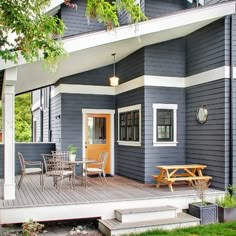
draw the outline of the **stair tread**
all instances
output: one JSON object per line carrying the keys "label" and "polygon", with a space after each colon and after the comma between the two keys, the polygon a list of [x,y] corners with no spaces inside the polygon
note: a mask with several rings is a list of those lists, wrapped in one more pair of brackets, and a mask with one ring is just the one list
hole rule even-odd
{"label": "stair tread", "polygon": [[116,209],[115,211],[120,213],[121,214],[134,214],[143,213],[154,212],[163,211],[172,210],[176,210],[177,208],[172,206],[167,205],[167,206],[151,207],[136,208],[124,209]]}
{"label": "stair tread", "polygon": [[162,225],[167,225],[181,223],[187,223],[199,221],[201,220],[197,218],[182,212],[177,214],[177,217],[173,218],[164,219],[160,220],[153,220],[136,222],[128,223],[122,223],[115,219],[102,220],[98,220],[104,225],[111,230],[118,230],[131,228],[146,227]]}

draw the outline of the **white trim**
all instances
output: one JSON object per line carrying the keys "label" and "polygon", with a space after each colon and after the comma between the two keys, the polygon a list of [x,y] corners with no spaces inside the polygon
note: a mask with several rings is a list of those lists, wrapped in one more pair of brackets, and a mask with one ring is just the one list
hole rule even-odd
{"label": "white trim", "polygon": [[115,110],[105,109],[82,109],[82,118],[83,122],[82,127],[82,151],[83,159],[84,159],[86,155],[85,151],[85,139],[86,133],[85,135],[86,127],[86,114],[110,114],[110,139],[111,137],[110,144],[110,159],[111,157],[110,164],[110,174],[113,175],[115,174],[115,166],[114,168],[115,162],[115,157],[114,143],[115,138],[114,134],[115,134],[114,128],[115,130],[114,119]]}
{"label": "white trim", "polygon": [[[115,95],[119,94],[138,88],[145,86],[162,87],[167,87],[184,88],[205,83],[225,78],[227,79],[230,78],[230,66],[224,66],[218,68],[196,74],[191,76],[185,77],[176,77],[160,76],[156,76],[144,75],[119,85],[115,87],[107,86],[80,85],[76,84],[61,84],[56,87],[52,89],[51,97],[55,97],[57,95],[61,93],[86,94],[105,95]],[[233,69],[233,78],[236,78],[236,66]]]}
{"label": "white trim", "polygon": [[31,110],[34,111],[40,108],[40,101],[38,100],[37,102],[33,103]]}
{"label": "white trim", "polygon": [[[157,103],[152,105],[153,111],[153,145],[154,147],[159,146],[177,146],[177,113],[178,105],[176,104],[161,104]],[[157,119],[156,114],[157,109],[169,109],[173,110],[173,141],[171,142],[159,142],[156,140],[157,126],[157,122],[156,124]]]}
{"label": "white trim", "polygon": [[[118,145],[131,146],[141,146],[141,104],[137,104],[137,105],[128,106],[120,108],[118,108],[118,139],[117,141]],[[134,110],[139,110],[139,141],[124,141],[120,140],[120,118],[119,114],[125,112],[133,111]]]}

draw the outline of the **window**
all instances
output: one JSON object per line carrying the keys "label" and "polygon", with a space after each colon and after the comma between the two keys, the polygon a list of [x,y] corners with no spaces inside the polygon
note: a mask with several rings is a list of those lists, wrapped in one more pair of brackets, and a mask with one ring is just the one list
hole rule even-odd
{"label": "window", "polygon": [[141,146],[141,105],[133,105],[135,106],[131,106],[118,109],[118,144],[120,145]]}
{"label": "window", "polygon": [[178,105],[176,104],[153,104],[153,145],[156,146],[176,146],[177,142],[177,113]]}

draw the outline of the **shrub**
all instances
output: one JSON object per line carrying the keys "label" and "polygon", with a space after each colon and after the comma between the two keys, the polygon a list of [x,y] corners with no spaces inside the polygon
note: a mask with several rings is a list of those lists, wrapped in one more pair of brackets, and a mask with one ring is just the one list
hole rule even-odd
{"label": "shrub", "polygon": [[37,236],[42,230],[44,226],[44,225],[34,221],[31,219],[26,222],[24,222],[22,226],[23,230],[23,236]]}

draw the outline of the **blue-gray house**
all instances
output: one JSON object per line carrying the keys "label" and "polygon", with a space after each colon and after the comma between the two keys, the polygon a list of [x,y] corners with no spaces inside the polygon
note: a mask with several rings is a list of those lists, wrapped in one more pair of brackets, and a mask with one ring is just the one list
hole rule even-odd
{"label": "blue-gray house", "polygon": [[[61,0],[50,7],[50,14],[57,14],[65,23],[67,27],[63,41],[69,56],[61,62],[56,73],[52,75],[42,69],[41,61],[29,64],[20,59],[17,65],[0,61],[0,76],[4,79],[2,98],[8,105],[2,107],[8,111],[4,113],[8,123],[13,122],[14,95],[32,90],[33,142],[54,142],[58,150],[65,150],[70,143],[80,147],[77,158],[96,157],[101,150],[109,151],[109,159],[106,170],[107,174],[123,176],[144,183],[154,183],[153,174],[157,173],[156,165],[195,163],[207,165],[206,174],[212,176],[212,187],[223,189],[229,184],[236,184],[236,152],[235,146],[236,136],[235,132],[236,108],[235,82],[236,76],[236,1],[216,0],[195,1],[187,0],[137,0],[149,20],[133,25],[129,25],[129,17],[123,12],[119,13],[121,26],[108,32],[103,25],[92,19],[88,22],[85,16],[85,0],[76,0],[78,10],[67,8]],[[5,126],[5,199],[14,198],[14,147],[14,132],[12,127]],[[119,85],[111,87],[109,78],[115,74],[119,79]],[[115,52],[115,64],[112,56]]]}
{"label": "blue-gray house", "polygon": [[[110,32],[105,32],[103,25],[91,20],[89,24],[84,16],[85,12],[85,1],[77,1],[78,11],[68,8],[62,4],[59,8],[57,14],[65,21],[67,28],[65,35],[65,41],[72,41],[77,38],[86,41],[89,45],[81,51],[82,56],[77,58],[74,52],[70,54],[74,58],[64,62],[68,72],[66,76],[61,76],[50,86],[33,91],[33,138],[35,142],[55,142],[57,149],[65,150],[68,145],[72,143],[80,147],[78,156],[83,157],[97,155],[102,150],[108,150],[110,159],[107,168],[107,174],[116,174],[147,183],[153,182],[152,175],[156,173],[155,165],[174,164],[199,163],[207,165],[206,173],[213,177],[212,186],[222,189],[230,183],[236,183],[236,155],[234,146],[235,140],[235,101],[234,86],[236,59],[235,51],[236,33],[236,19],[234,9],[235,2],[229,1],[204,1],[200,1],[198,8],[195,1],[173,0],[142,0],[138,1],[149,20],[133,26],[128,25],[128,16],[120,12],[121,27]],[[113,60],[112,53],[116,53],[115,73],[119,80],[119,85],[115,87],[110,86],[109,78],[113,75]],[[209,114],[205,123],[197,122],[196,113],[200,107],[204,107]],[[80,48],[82,41],[75,42],[71,46]],[[98,41],[102,44],[98,49],[95,45]],[[114,37],[121,38],[115,42]],[[76,67],[80,70],[77,74]]]}

